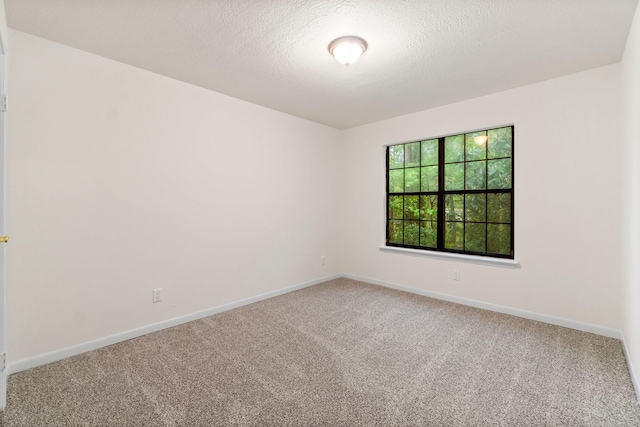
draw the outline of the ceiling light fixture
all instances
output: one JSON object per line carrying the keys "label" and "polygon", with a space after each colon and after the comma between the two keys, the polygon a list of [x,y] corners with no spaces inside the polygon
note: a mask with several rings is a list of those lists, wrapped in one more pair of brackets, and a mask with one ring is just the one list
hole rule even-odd
{"label": "ceiling light fixture", "polygon": [[336,39],[331,42],[328,47],[329,52],[333,55],[338,62],[348,67],[350,65],[356,62],[367,49],[368,45],[364,39],[354,36],[345,36]]}

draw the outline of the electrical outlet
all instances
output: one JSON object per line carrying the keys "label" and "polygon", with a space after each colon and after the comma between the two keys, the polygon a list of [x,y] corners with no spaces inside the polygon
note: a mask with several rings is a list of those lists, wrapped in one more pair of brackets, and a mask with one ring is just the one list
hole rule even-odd
{"label": "electrical outlet", "polygon": [[458,269],[454,270],[453,271],[453,280],[455,281],[459,281],[460,279],[460,270],[456,270]]}
{"label": "electrical outlet", "polygon": [[154,303],[163,301],[162,300],[162,288],[157,288],[153,290],[153,301]]}
{"label": "electrical outlet", "polygon": [[321,259],[321,265],[325,265],[325,257],[324,255]]}

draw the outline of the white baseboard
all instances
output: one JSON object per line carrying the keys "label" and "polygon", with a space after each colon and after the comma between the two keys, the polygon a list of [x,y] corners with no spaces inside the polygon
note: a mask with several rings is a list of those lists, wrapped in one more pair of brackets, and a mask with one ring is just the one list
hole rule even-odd
{"label": "white baseboard", "polygon": [[621,340],[626,361],[629,372],[633,386],[635,390],[637,399],[640,406],[640,383],[637,376],[632,363],[626,342],[623,335]]}
{"label": "white baseboard", "polygon": [[342,277],[348,278],[373,284],[446,301],[506,314],[569,328],[617,339],[623,340],[621,331],[614,329],[567,319],[518,309],[451,295],[442,293],[424,290],[394,283],[350,274],[342,274]]}
{"label": "white baseboard", "polygon": [[130,330],[51,352],[7,364],[7,370],[9,375],[25,370],[57,361],[89,351],[131,339],[174,326],[196,320],[263,300],[301,289],[343,276],[339,274],[333,274],[273,291],[215,307]]}
{"label": "white baseboard", "polygon": [[437,292],[429,291],[365,277],[344,273],[340,276],[347,278],[377,285],[446,301],[506,314],[555,325],[592,333],[599,335],[617,339],[621,341],[630,376],[639,404],[640,406],[640,383],[633,367],[622,331],[614,329],[568,319],[513,308],[455,296]]}
{"label": "white baseboard", "polygon": [[621,340],[632,382],[640,404],[640,384],[633,368],[622,332],[614,329],[572,320],[484,302],[431,291],[424,290],[394,283],[350,274],[344,273],[330,275],[230,303],[134,329],[73,346],[7,364],[8,375],[57,361],[69,357],[168,328],[267,299],[311,286],[330,280],[342,277],[425,296],[469,306],[506,314],[596,334]]}

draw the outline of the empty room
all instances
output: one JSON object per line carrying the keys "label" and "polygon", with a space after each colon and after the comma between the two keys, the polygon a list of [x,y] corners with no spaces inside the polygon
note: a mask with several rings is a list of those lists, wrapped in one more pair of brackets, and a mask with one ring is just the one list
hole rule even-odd
{"label": "empty room", "polygon": [[0,425],[7,426],[640,426],[640,13],[634,0],[331,0],[0,0]]}

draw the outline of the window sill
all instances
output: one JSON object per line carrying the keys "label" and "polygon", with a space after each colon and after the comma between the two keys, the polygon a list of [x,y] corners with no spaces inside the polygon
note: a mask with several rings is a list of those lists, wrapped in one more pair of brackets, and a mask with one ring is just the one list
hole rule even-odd
{"label": "window sill", "polygon": [[485,265],[498,267],[515,269],[520,267],[518,261],[510,259],[496,258],[451,253],[412,249],[388,246],[381,246],[379,249],[384,252],[397,253],[414,256],[426,257],[431,258],[452,261]]}

